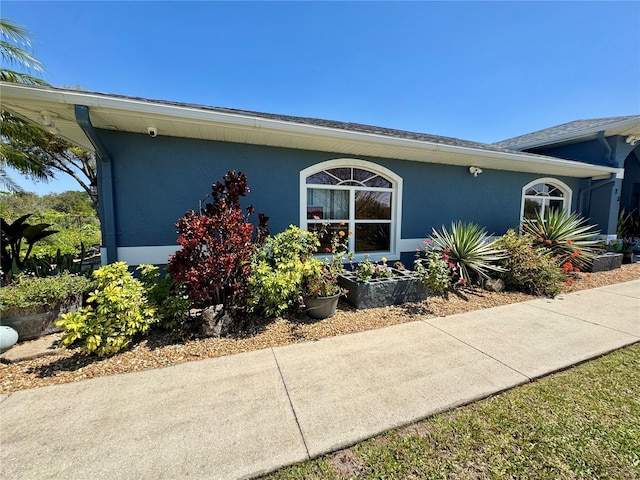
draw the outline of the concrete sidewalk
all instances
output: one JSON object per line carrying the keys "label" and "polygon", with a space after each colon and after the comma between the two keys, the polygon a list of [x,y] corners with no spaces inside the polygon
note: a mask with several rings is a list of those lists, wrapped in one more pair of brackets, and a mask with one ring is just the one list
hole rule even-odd
{"label": "concrete sidewalk", "polygon": [[553,300],[542,299],[446,317],[428,319],[382,329],[158,369],[18,392],[0,397],[0,473],[3,479],[227,479],[251,477],[344,447],[384,431],[487,396],[640,340],[640,280],[563,295]]}

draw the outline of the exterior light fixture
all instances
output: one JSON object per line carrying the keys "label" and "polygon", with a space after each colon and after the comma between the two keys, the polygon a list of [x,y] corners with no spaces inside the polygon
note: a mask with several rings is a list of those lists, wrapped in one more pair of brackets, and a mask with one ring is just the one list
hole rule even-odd
{"label": "exterior light fixture", "polygon": [[480,168],[476,166],[470,166],[469,169],[469,173],[476,177],[482,173],[483,173],[483,170]]}

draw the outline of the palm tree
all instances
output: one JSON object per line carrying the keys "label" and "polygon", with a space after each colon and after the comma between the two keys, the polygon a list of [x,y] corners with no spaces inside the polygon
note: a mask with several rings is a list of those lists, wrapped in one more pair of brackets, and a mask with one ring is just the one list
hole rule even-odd
{"label": "palm tree", "polygon": [[12,69],[2,67],[0,70],[0,80],[9,82],[39,85],[46,85],[46,82],[26,72],[32,71],[37,72],[42,72],[42,67],[39,61],[32,56],[26,49],[30,49],[31,45],[29,37],[29,32],[23,27],[9,20],[0,18],[0,55],[2,62],[7,64],[12,67],[17,67],[24,71],[17,71]]}
{"label": "palm tree", "polygon": [[[10,191],[21,191],[20,186],[15,183],[7,173],[6,167],[10,166],[21,173],[45,181],[51,174],[45,166],[31,157],[27,150],[18,148],[11,143],[28,143],[30,139],[40,135],[40,129],[2,110],[0,120],[2,128],[0,139],[0,187]],[[3,64],[0,68],[0,80],[10,82],[37,85],[47,85],[44,81],[26,72],[42,72],[41,64],[26,49],[30,48],[29,32],[24,28],[9,20],[0,18],[0,58]]]}
{"label": "palm tree", "polygon": [[[0,136],[0,187],[9,191],[18,192],[22,190],[7,174],[6,167],[9,166],[29,177],[43,181],[53,178],[55,173],[60,172],[72,176],[90,196],[97,210],[97,200],[92,187],[97,184],[95,158],[93,154],[73,145],[35,125],[29,123],[5,111],[0,111],[0,122],[2,129]],[[0,60],[14,69],[0,67],[0,80],[10,82],[34,85],[48,85],[44,81],[30,74],[15,70],[16,68],[26,71],[42,72],[41,64],[26,49],[30,49],[29,33],[26,29],[8,20],[0,18]]]}

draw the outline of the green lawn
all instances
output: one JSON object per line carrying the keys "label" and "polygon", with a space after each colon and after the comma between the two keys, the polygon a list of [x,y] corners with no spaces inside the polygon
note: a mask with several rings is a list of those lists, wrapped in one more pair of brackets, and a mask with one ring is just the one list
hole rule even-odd
{"label": "green lawn", "polygon": [[640,479],[640,343],[598,359],[470,405],[462,407],[401,429],[392,431],[356,445],[351,448],[304,463],[282,469],[267,477],[271,479],[333,479],[356,478],[412,479],[453,478],[471,479],[482,478],[571,479],[597,478]]}

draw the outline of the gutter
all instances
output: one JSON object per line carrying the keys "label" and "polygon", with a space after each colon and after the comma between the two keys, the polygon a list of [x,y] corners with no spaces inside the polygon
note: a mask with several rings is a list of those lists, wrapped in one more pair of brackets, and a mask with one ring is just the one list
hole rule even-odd
{"label": "gutter", "polygon": [[[158,103],[151,100],[132,98],[123,98],[100,93],[72,91],[50,88],[1,83],[2,87],[8,89],[16,99],[20,97],[32,101],[54,102],[59,104],[74,105],[80,104],[92,108],[130,115],[132,113],[142,116],[157,116],[169,120],[188,121],[206,124],[213,126],[217,124],[230,128],[237,128],[248,131],[269,131],[275,135],[296,136],[311,138],[315,137],[318,141],[331,142],[336,140],[372,146],[409,149],[418,154],[424,155],[428,152],[451,154],[457,157],[456,162],[428,162],[463,166],[476,165],[482,168],[495,168],[504,170],[529,171],[503,167],[507,165],[534,165],[545,170],[551,167],[568,168],[575,171],[577,167],[584,173],[569,176],[606,178],[616,170],[610,167],[583,164],[541,155],[510,151],[486,150],[469,146],[450,145],[422,140],[395,137],[374,133],[353,131],[325,126],[313,125],[282,120],[257,117],[241,113],[210,110],[203,106]],[[492,160],[504,166],[500,167],[493,165]],[[136,133],[148,133],[144,131],[127,130]],[[423,161],[416,158],[403,158],[414,161]],[[267,143],[267,146],[287,146]],[[483,164],[479,164],[480,158],[484,159]],[[559,176],[567,173],[554,173]]]}
{"label": "gutter", "polygon": [[604,158],[605,162],[610,166],[615,167],[614,156],[613,151],[609,143],[605,137],[605,130],[597,132],[597,139],[602,146],[604,147],[607,152]]}
{"label": "gutter", "polygon": [[99,213],[103,237],[103,244],[106,250],[106,263],[112,263],[118,261],[117,252],[117,242],[116,215],[114,197],[112,166],[112,160],[108,152],[91,121],[88,107],[84,105],[78,105],[74,105],[76,121],[94,147],[96,154],[97,165],[98,193],[99,203],[98,201]]}

